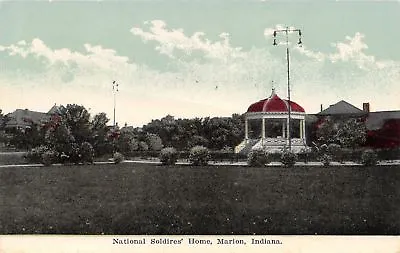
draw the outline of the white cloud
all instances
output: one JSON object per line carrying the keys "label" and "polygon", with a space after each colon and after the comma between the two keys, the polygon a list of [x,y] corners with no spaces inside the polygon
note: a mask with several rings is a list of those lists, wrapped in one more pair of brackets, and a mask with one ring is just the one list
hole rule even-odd
{"label": "white cloud", "polygon": [[151,24],[149,31],[145,31],[141,28],[135,27],[131,29],[132,34],[141,37],[145,41],[155,41],[160,44],[156,47],[157,51],[170,57],[171,58],[175,58],[174,51],[178,50],[188,55],[192,54],[195,51],[203,52],[207,58],[225,60],[228,58],[244,57],[240,47],[232,47],[230,44],[229,33],[222,33],[218,36],[222,39],[219,41],[213,42],[205,38],[205,33],[201,32],[197,32],[190,36],[191,37],[185,35],[183,29],[173,29],[169,30],[165,22],[161,20],[154,20],[150,22],[144,22],[145,25]]}
{"label": "white cloud", "polygon": [[356,64],[359,68],[369,70],[377,68],[382,69],[390,65],[390,61],[377,61],[374,56],[366,54],[364,51],[368,49],[368,45],[364,41],[365,35],[358,32],[356,32],[354,36],[346,36],[344,41],[342,42],[331,43],[331,46],[335,48],[337,52],[330,54],[325,54],[321,52],[316,52],[309,50],[303,45],[303,47],[293,47],[296,51],[310,58],[315,59],[319,61],[323,61],[328,60],[333,63],[347,62],[351,62]]}

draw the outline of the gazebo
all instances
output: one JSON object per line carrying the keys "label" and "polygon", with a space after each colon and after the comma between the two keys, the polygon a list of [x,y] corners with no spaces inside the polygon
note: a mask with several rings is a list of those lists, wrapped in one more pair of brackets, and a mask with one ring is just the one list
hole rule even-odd
{"label": "gazebo", "polygon": [[298,154],[302,149],[306,148],[305,129],[305,111],[301,106],[290,100],[290,128],[286,127],[289,125],[289,113],[288,111],[289,101],[281,98],[276,94],[274,89],[272,89],[272,93],[270,97],[259,101],[250,105],[245,115],[245,139],[235,148],[235,152],[246,154],[254,149],[263,149],[270,153],[279,153],[289,146],[289,128],[290,130],[291,142],[291,151]]}

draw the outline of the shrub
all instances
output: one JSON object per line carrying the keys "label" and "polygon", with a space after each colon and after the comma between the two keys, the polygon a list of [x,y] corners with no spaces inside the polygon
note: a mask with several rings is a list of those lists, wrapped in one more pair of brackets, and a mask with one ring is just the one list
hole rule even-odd
{"label": "shrub", "polygon": [[327,150],[328,154],[332,157],[331,158],[337,161],[342,162],[343,160],[343,154],[341,146],[338,144],[336,144],[332,143],[328,145]]}
{"label": "shrub", "polygon": [[178,157],[178,153],[176,149],[172,147],[166,147],[168,148],[163,148],[160,153],[160,160],[163,165],[174,165],[177,161]]}
{"label": "shrub", "polygon": [[80,147],[77,143],[71,143],[70,146],[70,148],[66,154],[67,157],[66,162],[69,162],[77,164],[82,161],[82,156],[81,152]]}
{"label": "shrub", "polygon": [[319,151],[320,155],[322,155],[328,153],[328,145],[327,144],[323,144],[319,147]]}
{"label": "shrub", "polygon": [[118,164],[122,162],[123,160],[124,162],[124,157],[121,153],[117,152],[115,152],[113,156],[113,162],[116,164]]}
{"label": "shrub", "polygon": [[309,148],[302,148],[299,153],[298,158],[303,160],[304,163],[308,163],[308,162],[310,159],[312,155],[312,150]]}
{"label": "shrub", "polygon": [[94,157],[94,149],[92,145],[88,142],[84,142],[81,144],[80,151],[81,159],[84,163],[85,162],[93,163]]}
{"label": "shrub", "polygon": [[247,164],[252,167],[262,167],[271,162],[271,160],[269,154],[264,150],[260,149],[256,149],[250,151],[247,158]]}
{"label": "shrub", "polygon": [[210,158],[210,153],[208,149],[206,147],[202,146],[196,146],[190,149],[189,157],[189,161],[192,162],[190,163],[197,166],[200,165],[207,165]]}
{"label": "shrub", "polygon": [[322,156],[321,154],[320,161],[323,165],[324,166],[326,167],[329,166],[332,161],[332,156],[328,154],[323,154]]}
{"label": "shrub", "polygon": [[160,151],[163,147],[162,140],[159,136],[155,134],[149,133],[146,137],[146,141],[148,145],[148,149],[154,151]]}
{"label": "shrub", "polygon": [[42,156],[45,152],[49,150],[49,147],[45,146],[46,145],[42,145],[40,146],[39,146],[30,150],[25,156],[25,157],[29,162],[36,163],[41,163],[42,161]]}
{"label": "shrub", "polygon": [[49,166],[57,161],[58,153],[52,150],[46,150],[42,155],[42,162],[45,166]]}
{"label": "shrub", "polygon": [[282,153],[281,157],[281,161],[284,166],[289,167],[293,167],[297,160],[297,155],[294,153],[287,150],[286,150]]}
{"label": "shrub", "polygon": [[362,153],[361,160],[363,165],[368,166],[373,166],[377,164],[378,162],[378,156],[376,152],[372,150],[366,150]]}
{"label": "shrub", "polygon": [[140,141],[138,145],[138,150],[141,151],[148,151],[149,149],[149,147],[147,143],[143,141]]}

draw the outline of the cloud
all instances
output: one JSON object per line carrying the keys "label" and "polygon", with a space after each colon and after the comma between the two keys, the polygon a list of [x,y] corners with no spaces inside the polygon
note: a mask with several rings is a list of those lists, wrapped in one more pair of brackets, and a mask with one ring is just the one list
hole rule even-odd
{"label": "cloud", "polygon": [[368,49],[368,45],[364,41],[365,35],[358,32],[356,32],[354,36],[346,36],[344,41],[341,42],[331,43],[331,46],[335,48],[336,52],[330,54],[308,50],[303,44],[303,47],[294,47],[293,49],[299,53],[308,57],[319,61],[323,61],[327,60],[332,63],[336,63],[347,62],[353,63],[359,68],[367,70],[376,69],[382,69],[386,67],[389,67],[393,64],[389,61],[377,61],[375,57],[364,52]]}
{"label": "cloud", "polygon": [[93,46],[89,44],[84,44],[85,53],[73,52],[69,49],[65,48],[54,50],[47,46],[43,41],[38,38],[35,38],[29,43],[23,40],[18,42],[18,43],[7,46],[0,46],[0,51],[4,51],[9,53],[12,56],[18,55],[24,58],[31,56],[41,59],[44,59],[49,66],[59,63],[64,64],[68,66],[72,63],[76,63],[84,67],[98,68],[104,70],[110,69],[114,66],[119,68],[127,65],[129,58],[117,55],[115,50],[109,49],[105,49],[100,46]]}
{"label": "cloud", "polygon": [[197,32],[189,36],[185,36],[183,29],[168,29],[166,23],[161,20],[152,20],[154,21],[143,23],[146,25],[150,24],[149,31],[145,31],[144,29],[137,27],[131,29],[132,34],[141,37],[144,42],[151,41],[155,41],[160,44],[155,49],[161,53],[170,57],[171,58],[176,58],[175,51],[180,51],[187,55],[191,55],[194,51],[199,51],[203,53],[206,58],[226,60],[228,58],[233,58],[244,57],[240,47],[231,47],[229,35],[228,33],[222,33],[218,36],[222,39],[219,41],[213,42],[205,38],[205,33],[201,32]]}

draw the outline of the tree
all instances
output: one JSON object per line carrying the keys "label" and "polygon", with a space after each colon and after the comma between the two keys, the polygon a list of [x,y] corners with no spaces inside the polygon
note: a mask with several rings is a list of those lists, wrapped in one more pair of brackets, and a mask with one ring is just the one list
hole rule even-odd
{"label": "tree", "polygon": [[90,125],[91,127],[90,120],[90,115],[88,111],[83,106],[74,104],[68,104],[66,107],[62,106],[60,108],[60,115],[65,125],[70,129],[71,133],[74,137],[76,142],[80,145],[82,143],[86,141],[90,141],[91,132]]}
{"label": "tree", "polygon": [[147,143],[150,150],[155,151],[160,151],[163,147],[162,141],[160,137],[156,134],[148,133],[146,136],[146,143]]}
{"label": "tree", "polygon": [[0,111],[0,143],[8,143],[9,140],[8,139],[6,134],[5,133],[5,126],[8,120],[7,116],[5,115],[3,115],[1,108]]}
{"label": "tree", "polygon": [[337,135],[338,127],[337,129],[337,124],[329,117],[327,117],[318,127],[316,133],[317,140],[318,144],[322,145],[323,144],[337,143],[338,142]]}
{"label": "tree", "polygon": [[29,127],[25,128],[19,128],[14,130],[12,135],[10,137],[3,139],[13,146],[19,149],[30,149],[34,147],[38,146],[44,142],[44,135],[45,133],[38,124],[34,123]]}
{"label": "tree", "polygon": [[120,134],[116,142],[116,147],[118,151],[119,152],[126,155],[133,151],[134,151],[138,150],[139,146],[138,139],[137,141],[137,136],[133,129],[129,128],[123,128],[120,130]]}
{"label": "tree", "polygon": [[172,115],[168,115],[160,120],[153,120],[148,124],[143,127],[143,131],[147,133],[152,133],[157,135],[161,138],[162,142],[165,146],[175,147],[176,149],[181,150],[185,148],[187,142],[185,137],[185,128],[183,127],[182,120],[176,120]]}
{"label": "tree", "polygon": [[216,150],[220,150],[227,146],[232,147],[236,146],[243,140],[244,136],[244,125],[243,120],[240,116],[236,114],[231,117],[224,117],[205,118],[203,123],[204,127],[204,135],[209,141],[209,148]]}
{"label": "tree", "polygon": [[61,123],[50,127],[46,132],[45,137],[45,142],[47,146],[53,150],[58,152],[60,154],[64,154],[69,156],[74,151],[73,146],[74,143],[75,145],[75,139],[67,125],[63,123]]}
{"label": "tree", "polygon": [[91,136],[91,140],[90,141],[93,146],[95,153],[97,156],[106,154],[108,153],[112,153],[112,142],[109,137],[109,130],[107,126],[107,124],[109,120],[106,115],[105,113],[100,113],[95,115],[90,123]]}
{"label": "tree", "polygon": [[356,119],[350,119],[340,124],[337,133],[337,138],[340,143],[343,147],[351,148],[353,149],[365,143],[366,139],[367,132],[366,128],[365,123]]}
{"label": "tree", "polygon": [[3,130],[5,126],[6,122],[6,117],[7,116],[3,115],[1,108],[0,111],[0,130]]}

